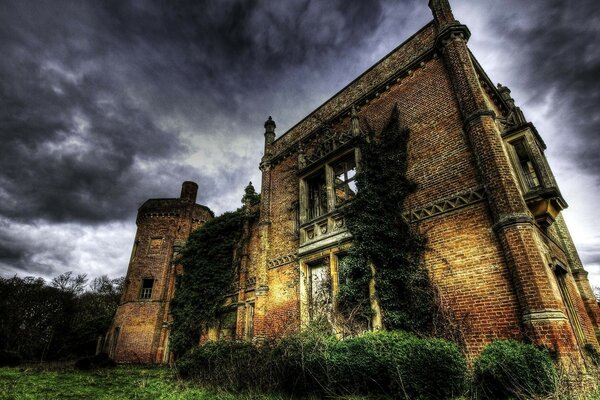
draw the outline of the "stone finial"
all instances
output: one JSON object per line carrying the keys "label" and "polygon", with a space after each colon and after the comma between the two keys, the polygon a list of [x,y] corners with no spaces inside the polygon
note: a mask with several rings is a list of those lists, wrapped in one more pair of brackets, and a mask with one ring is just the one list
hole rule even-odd
{"label": "stone finial", "polygon": [[197,194],[198,190],[198,186],[195,182],[189,181],[185,181],[184,183],[183,181],[181,192],[180,199],[187,202],[194,203],[196,202]]}
{"label": "stone finial", "polygon": [[267,121],[266,121],[264,125],[265,129],[265,134],[266,144],[270,144],[274,141],[275,137],[275,131],[276,125],[271,116],[269,116]]}
{"label": "stone finial", "polygon": [[505,102],[508,107],[508,113],[506,121],[509,126],[518,126],[527,123],[523,113],[520,108],[515,105],[515,102],[511,95],[511,92],[509,88],[499,83],[497,85],[497,89],[500,95]]}
{"label": "stone finial", "polygon": [[298,165],[300,169],[304,168],[305,167],[307,163],[306,160],[306,156],[304,150],[304,145],[301,143],[299,143],[298,146]]}
{"label": "stone finial", "polygon": [[361,132],[360,128],[358,115],[356,109],[354,105],[352,105],[351,112],[351,132],[353,136],[360,136]]}
{"label": "stone finial", "polygon": [[457,23],[454,17],[448,0],[429,0],[429,8],[431,9],[434,19],[436,25],[439,31],[440,31],[447,26]]}
{"label": "stone finial", "polygon": [[498,82],[497,87],[498,91],[500,94],[502,98],[511,108],[515,106],[514,100],[511,96],[510,94],[511,92],[509,88],[499,83]]}
{"label": "stone finial", "polygon": [[264,154],[266,155],[270,155],[270,145],[274,142],[275,138],[275,131],[276,125],[271,116],[270,115],[264,125],[265,129],[265,149]]}

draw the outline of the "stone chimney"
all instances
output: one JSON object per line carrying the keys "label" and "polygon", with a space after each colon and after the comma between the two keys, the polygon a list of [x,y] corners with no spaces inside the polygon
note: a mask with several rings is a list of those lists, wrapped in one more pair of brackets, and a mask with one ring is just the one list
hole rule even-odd
{"label": "stone chimney", "polygon": [[196,201],[197,194],[198,190],[198,186],[195,182],[189,181],[185,181],[182,185],[181,193],[180,197],[183,201],[191,203],[195,203]]}

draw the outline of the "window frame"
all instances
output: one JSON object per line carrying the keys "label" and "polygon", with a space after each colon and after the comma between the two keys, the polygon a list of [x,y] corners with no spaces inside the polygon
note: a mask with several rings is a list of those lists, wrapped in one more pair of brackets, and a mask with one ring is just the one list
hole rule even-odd
{"label": "window frame", "polygon": [[[355,182],[360,168],[360,154],[358,148],[352,147],[343,151],[315,166],[303,172],[299,180],[299,215],[300,227],[325,216],[353,200],[351,199],[338,204],[335,189],[336,188],[334,167],[337,163],[353,156],[356,173],[352,178],[347,179],[344,183]],[[312,215],[311,211],[310,194],[310,179],[321,173],[325,175],[326,210],[318,215]]]}
{"label": "window frame", "polygon": [[[142,278],[141,283],[139,298],[141,300],[151,300],[153,292],[154,286],[156,280],[153,278]],[[145,287],[145,282],[148,282],[146,281],[151,281],[152,283],[150,287]]]}
{"label": "window frame", "polygon": [[[540,170],[536,162],[527,139],[527,135],[521,135],[509,141],[513,163],[517,172],[521,185],[525,193],[538,190],[542,188],[543,184]],[[527,162],[531,164],[532,171],[525,171],[521,159],[517,150],[517,144],[521,144],[528,158]],[[533,186],[533,181],[530,176],[532,172],[538,184]]]}
{"label": "window frame", "polygon": [[[351,191],[350,185],[352,182],[356,182],[357,167],[356,154],[348,153],[347,155],[343,156],[331,163],[333,171],[334,207],[339,207],[353,199],[356,195],[357,191],[356,187],[352,198],[349,198],[349,191]],[[337,180],[340,175],[336,173],[336,167],[340,165],[342,163],[342,174],[344,178],[338,184]],[[344,199],[340,202],[337,192],[338,188],[344,191]],[[349,160],[352,159],[353,168],[347,168],[347,165],[350,165]],[[349,171],[354,171],[354,173],[349,179],[348,175]]]}

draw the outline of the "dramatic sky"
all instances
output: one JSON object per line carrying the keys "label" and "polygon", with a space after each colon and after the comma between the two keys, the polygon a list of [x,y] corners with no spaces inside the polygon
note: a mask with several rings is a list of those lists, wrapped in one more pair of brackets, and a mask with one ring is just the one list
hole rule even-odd
{"label": "dramatic sky", "polygon": [[[125,274],[135,231],[136,209],[147,197],[178,197],[182,180],[199,182],[199,201],[218,213],[237,208],[245,185],[251,180],[260,188],[258,165],[262,150],[265,118],[272,115],[281,134],[432,19],[426,0],[384,1],[315,0],[139,1],[50,1],[0,0],[0,274],[50,278],[66,271],[116,277]],[[509,85],[517,102],[548,143],[547,156],[570,208],[564,213],[581,256],[595,285],[600,285],[600,218],[596,208],[600,198],[600,3],[596,0],[453,0],[455,16],[473,31],[469,46],[493,81]]]}

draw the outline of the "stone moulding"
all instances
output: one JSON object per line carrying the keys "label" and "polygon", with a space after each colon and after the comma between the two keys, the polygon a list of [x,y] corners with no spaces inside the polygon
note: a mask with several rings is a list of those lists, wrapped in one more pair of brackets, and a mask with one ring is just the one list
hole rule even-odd
{"label": "stone moulding", "polygon": [[439,200],[419,208],[408,211],[402,214],[408,222],[415,222],[439,215],[448,212],[482,201],[485,197],[485,195],[483,187],[478,187],[462,192],[451,197]]}
{"label": "stone moulding", "polygon": [[535,322],[556,321],[567,321],[567,318],[564,313],[560,310],[545,310],[541,311],[533,311],[522,316],[523,322]]}
{"label": "stone moulding", "polygon": [[289,253],[291,254],[284,255],[268,261],[267,265],[269,269],[277,268],[278,267],[295,262],[296,260],[297,262],[297,254],[295,253]]}

